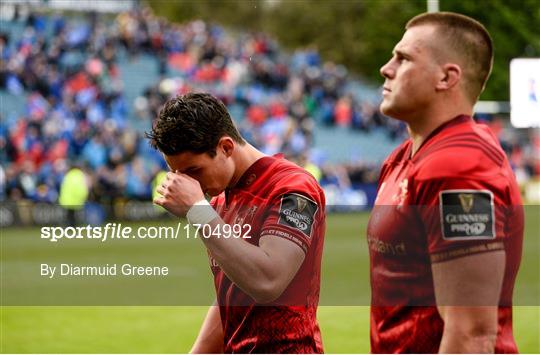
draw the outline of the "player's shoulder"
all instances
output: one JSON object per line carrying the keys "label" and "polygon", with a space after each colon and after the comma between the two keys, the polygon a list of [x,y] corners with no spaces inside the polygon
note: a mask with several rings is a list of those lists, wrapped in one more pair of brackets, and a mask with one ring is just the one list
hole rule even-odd
{"label": "player's shoulder", "polygon": [[305,195],[314,199],[320,200],[323,194],[322,189],[313,175],[303,168],[285,159],[281,158],[276,161],[272,168],[268,177],[266,185],[270,187],[271,191],[269,191],[270,195],[281,195],[292,192]]}
{"label": "player's shoulder", "polygon": [[486,125],[473,123],[449,128],[432,138],[413,158],[414,173],[417,180],[463,176],[485,178],[499,174],[506,163],[506,157],[496,138]]}

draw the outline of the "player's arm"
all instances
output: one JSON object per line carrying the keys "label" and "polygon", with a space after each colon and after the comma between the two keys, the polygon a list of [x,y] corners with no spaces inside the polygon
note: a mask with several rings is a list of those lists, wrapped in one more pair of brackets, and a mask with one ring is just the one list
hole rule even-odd
{"label": "player's arm", "polygon": [[[207,238],[201,238],[212,256],[230,280],[250,296],[258,303],[270,303],[280,296],[296,274],[305,257],[303,249],[293,242],[286,239],[261,235],[258,246],[251,244],[241,238],[222,238],[212,235]],[[156,190],[162,195],[153,201],[177,216],[183,216],[197,202],[202,200],[204,196],[199,183],[188,175],[179,173],[167,173],[166,180]],[[211,209],[210,213],[214,213],[215,217],[203,223],[209,224],[212,230],[218,228],[223,231],[226,224],[209,206],[205,206]]]}
{"label": "player's arm", "polygon": [[[259,241],[259,246],[253,245],[240,238],[229,239],[213,237],[202,239],[209,252],[230,280],[259,303],[266,303],[271,302],[278,298],[293,279],[305,258],[305,254],[301,247],[286,239],[269,236],[262,236]],[[219,216],[209,223],[213,230],[221,227],[225,224]]]}
{"label": "player's arm", "polygon": [[196,339],[189,353],[195,354],[216,353],[223,353],[223,344],[224,340],[223,331],[220,315],[219,308],[215,302],[209,309]]}
{"label": "player's arm", "polygon": [[471,255],[447,261],[432,264],[433,278],[437,304],[439,312],[444,322],[444,328],[439,353],[493,353],[497,336],[498,320],[498,307],[505,267],[505,254],[503,250]]}
{"label": "player's arm", "polygon": [[500,166],[491,159],[492,152],[486,153],[477,142],[469,148],[467,144],[460,150],[462,154],[456,154],[455,150],[444,146],[423,159],[412,182],[413,202],[418,207],[427,237],[427,247],[430,254],[434,289],[438,310],[444,322],[443,335],[439,349],[439,353],[481,353],[494,352],[498,333],[498,310],[506,267],[505,237],[506,233],[497,219],[503,216],[498,209],[506,200],[506,191],[499,182]]}

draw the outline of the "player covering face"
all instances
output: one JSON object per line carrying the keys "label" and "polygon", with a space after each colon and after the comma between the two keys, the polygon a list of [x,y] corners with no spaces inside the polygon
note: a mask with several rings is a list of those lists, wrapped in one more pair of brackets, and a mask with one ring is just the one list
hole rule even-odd
{"label": "player covering face", "polygon": [[496,138],[486,126],[475,123],[472,118],[474,105],[483,89],[490,72],[493,60],[491,39],[485,28],[473,19],[455,13],[432,13],[419,15],[408,22],[404,36],[394,48],[392,57],[381,69],[381,75],[385,78],[381,111],[385,114],[403,121],[407,124],[411,136],[389,156],[382,167],[377,198],[368,227],[368,244],[370,253],[372,297],[371,320],[371,338],[372,352],[455,353],[518,352],[512,334],[512,292],[520,260],[523,234],[523,213],[519,189],[507,159]]}
{"label": "player covering face", "polygon": [[[320,271],[325,223],[325,202],[322,190],[313,177],[303,169],[278,156],[266,156],[243,140],[233,123],[223,103],[209,94],[194,93],[170,99],[162,109],[149,136],[152,146],[161,151],[171,171],[157,190],[160,196],[153,201],[178,217],[187,215],[189,222],[214,232],[201,239],[207,249],[217,295],[216,303],[209,311],[191,352],[198,353],[231,352],[240,353],[319,353],[323,351],[320,333],[316,318],[316,311],[319,297]],[[224,237],[232,231],[239,233],[233,237]],[[213,197],[210,203],[206,202],[205,194]]]}

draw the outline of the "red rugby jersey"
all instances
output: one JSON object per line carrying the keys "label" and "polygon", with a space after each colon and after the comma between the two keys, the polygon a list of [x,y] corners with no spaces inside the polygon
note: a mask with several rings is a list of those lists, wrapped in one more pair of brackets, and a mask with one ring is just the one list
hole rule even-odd
{"label": "red rugby jersey", "polygon": [[212,205],[227,224],[249,226],[249,239],[244,240],[258,246],[260,236],[272,236],[287,239],[304,249],[306,256],[296,275],[280,297],[269,305],[256,304],[253,299],[232,283],[210,256],[210,263],[213,274],[224,334],[224,353],[323,353],[321,336],[316,317],[320,286],[320,270],[325,228],[325,198],[322,190],[314,178],[302,168],[280,157],[263,157],[254,163],[243,175],[236,186],[214,199]]}
{"label": "red rugby jersey", "polygon": [[459,116],[435,130],[411,159],[412,143],[409,139],[392,153],[382,167],[377,199],[369,221],[367,235],[370,254],[370,270],[372,293],[371,322],[371,350],[375,353],[438,353],[444,323],[436,310],[431,264],[467,255],[494,250],[504,250],[506,254],[506,266],[499,306],[499,325],[495,353],[518,352],[512,333],[512,292],[521,257],[524,224],[521,197],[512,170],[496,138],[485,125],[475,123],[469,116]]}

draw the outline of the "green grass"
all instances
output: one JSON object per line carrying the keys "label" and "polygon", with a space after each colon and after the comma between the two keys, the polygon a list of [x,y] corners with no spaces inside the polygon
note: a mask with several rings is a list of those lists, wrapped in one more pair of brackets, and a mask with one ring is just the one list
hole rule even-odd
{"label": "green grass", "polygon": [[[35,306],[5,306],[1,308],[0,351],[6,353],[179,353],[189,351],[207,309],[206,305],[212,297],[212,284],[206,256],[200,241],[182,240],[177,247],[167,243],[155,243],[152,250],[145,244],[97,246],[92,249],[77,242],[62,245],[60,254],[49,251],[50,246],[30,241],[40,232],[35,228],[2,230],[2,267],[27,267],[26,263],[47,258],[58,261],[67,259],[92,261],[110,258],[133,258],[141,263],[152,263],[159,259],[176,263],[174,269],[181,284],[188,287],[180,288],[155,283],[153,291],[140,292],[140,301],[167,292],[176,296],[187,292],[181,302],[173,303],[168,298],[160,299],[157,304],[183,304],[191,306]],[[367,250],[364,236],[368,215],[364,214],[329,215],[325,246],[321,300],[318,316],[326,353],[369,353],[369,309],[366,305],[369,299],[368,265]],[[516,304],[529,305],[514,307],[514,332],[520,351],[526,353],[540,353],[539,337],[540,331],[540,310],[538,306],[539,268],[539,220],[536,213],[527,213],[527,229],[522,264],[515,292]],[[17,299],[30,300],[38,294],[42,296],[48,293],[46,286],[33,288],[24,283],[34,280],[22,280],[20,275],[11,278],[4,270],[2,284],[3,304],[15,304]],[[64,283],[57,284],[65,295],[57,304],[67,301],[70,294],[78,296],[104,285],[96,281],[89,280],[75,289]],[[109,295],[114,299],[137,285],[127,283]],[[102,299],[98,299],[94,304],[108,304]],[[5,290],[10,290],[11,298],[7,297]]]}
{"label": "green grass", "polygon": [[[181,353],[189,351],[198,331],[202,319],[207,311],[207,307],[196,307],[4,307],[2,318],[2,353]],[[317,311],[323,337],[325,351],[331,353],[369,353],[369,307],[345,306],[337,307],[323,306]],[[540,311],[538,307],[514,307],[514,332],[520,351],[524,353],[539,353],[538,329],[540,320]]]}

